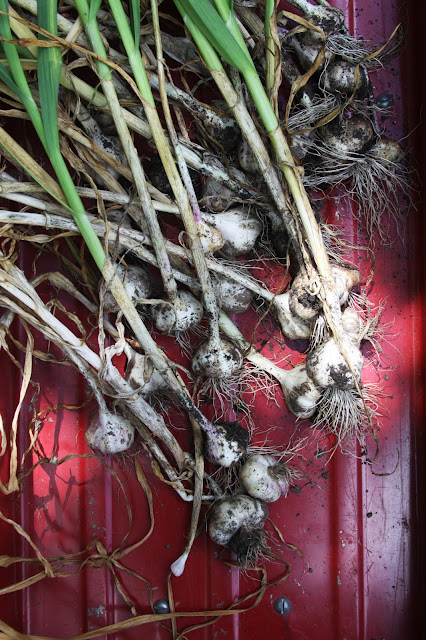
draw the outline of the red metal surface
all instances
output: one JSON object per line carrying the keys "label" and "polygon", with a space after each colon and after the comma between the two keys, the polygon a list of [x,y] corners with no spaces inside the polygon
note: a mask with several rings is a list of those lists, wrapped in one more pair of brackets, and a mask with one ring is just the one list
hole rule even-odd
{"label": "red metal surface", "polygon": [[[292,567],[288,580],[268,590],[259,606],[243,615],[224,617],[213,625],[188,634],[192,639],[254,640],[263,637],[290,640],[400,640],[425,637],[422,622],[424,591],[424,452],[424,301],[425,263],[422,243],[425,227],[421,205],[411,216],[392,248],[377,249],[377,263],[371,297],[372,301],[388,300],[383,322],[393,322],[380,369],[369,368],[367,378],[384,386],[382,429],[379,434],[380,451],[372,467],[354,456],[337,453],[329,460],[317,456],[314,444],[303,453],[306,476],[300,484],[302,490],[271,506],[270,517],[280,530],[285,541],[300,551],[274,541],[274,551]],[[45,556],[61,556],[83,550],[96,539],[110,552],[122,541],[128,526],[126,503],[117,483],[96,458],[73,458],[57,467],[53,462],[38,466],[26,480],[21,497],[2,498],[2,513],[20,523]],[[3,594],[0,599],[0,619],[22,633],[67,638],[132,617],[130,609],[118,592],[110,567],[85,567],[79,572],[71,565],[63,570],[75,574],[65,578],[47,578],[14,594]],[[411,132],[406,145],[421,164],[423,151],[420,106],[426,89],[422,77],[424,8],[413,1],[401,9],[389,0],[365,1],[338,2],[345,11],[349,28],[379,42],[389,37],[398,21],[409,19],[408,43],[400,58],[374,79],[376,95],[386,91],[394,97],[394,109],[382,123],[387,134],[399,138]],[[146,543],[123,559],[122,564],[151,582],[153,601],[167,597],[167,577],[170,565],[183,550],[191,510],[169,488],[156,481],[148,464],[139,456],[154,490],[155,531]],[[176,611],[219,610],[257,588],[259,576],[243,575],[223,563],[219,549],[202,533],[198,538],[183,576],[172,580]],[[46,414],[39,438],[46,457],[60,459],[71,453],[88,453],[83,437],[88,411],[73,411],[66,408]],[[69,369],[36,361],[32,380],[44,380],[37,401],[37,412],[48,406],[81,404],[85,395],[82,380]],[[135,478],[130,457],[111,462],[124,488],[133,516],[129,545],[144,536],[149,527],[148,505]],[[257,400],[256,406],[259,441],[268,428],[276,426],[272,438],[289,438],[294,424],[284,407]],[[5,425],[10,424],[19,391],[19,374],[1,351],[2,386],[0,404]],[[126,596],[134,603],[137,615],[151,612],[147,584],[119,568],[115,571]],[[35,557],[30,545],[7,523],[0,522],[0,554],[21,557]],[[170,628],[153,623],[116,634],[117,640],[170,638]],[[37,565],[17,563],[0,570],[2,587],[35,575],[41,568]],[[289,598],[292,608],[288,615],[277,615],[272,605],[280,595]],[[269,579],[274,580],[286,571],[282,563],[267,564]],[[20,425],[23,434],[34,409],[28,401],[21,414]],[[356,241],[361,239],[356,223],[348,223],[348,230]],[[177,621],[179,631],[200,620]],[[260,329],[257,338],[269,341],[267,330]],[[44,296],[55,296],[55,290],[45,287]],[[185,422],[182,416],[176,416],[177,427]],[[369,267],[364,256],[358,255],[365,268]],[[336,215],[330,203],[329,216]],[[26,272],[32,268],[29,257]]]}

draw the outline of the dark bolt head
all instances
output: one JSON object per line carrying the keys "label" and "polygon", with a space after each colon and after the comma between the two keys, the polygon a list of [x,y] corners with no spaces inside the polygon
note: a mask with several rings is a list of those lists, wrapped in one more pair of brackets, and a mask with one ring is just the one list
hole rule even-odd
{"label": "dark bolt head", "polygon": [[162,614],[169,613],[170,609],[168,601],[163,599],[161,599],[156,601],[153,605],[153,607],[154,613],[158,614]]}
{"label": "dark bolt head", "polygon": [[274,605],[274,609],[278,614],[283,615],[287,615],[291,610],[291,603],[289,599],[285,597],[280,597],[275,600]]}
{"label": "dark bolt head", "polygon": [[393,104],[393,99],[392,95],[385,93],[381,93],[383,94],[378,95],[376,99],[376,104],[378,108],[383,109],[389,109]]}

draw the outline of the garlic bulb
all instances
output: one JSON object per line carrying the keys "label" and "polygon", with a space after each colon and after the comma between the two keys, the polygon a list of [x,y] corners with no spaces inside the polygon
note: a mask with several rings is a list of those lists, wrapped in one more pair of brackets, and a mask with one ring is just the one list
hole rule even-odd
{"label": "garlic bulb", "polygon": [[223,546],[227,546],[231,539],[240,528],[244,527],[263,528],[265,522],[268,515],[268,510],[266,505],[260,501],[245,495],[236,495],[225,499],[213,506],[211,516],[209,520],[208,528],[210,537],[214,542]]}
{"label": "garlic bulb", "polygon": [[356,77],[355,70],[358,66],[350,62],[338,58],[334,58],[327,66],[321,77],[320,84],[321,88],[326,92],[350,96],[356,90],[355,96],[357,100],[366,98],[370,89],[370,82],[368,74],[364,67],[358,67],[358,85],[356,82]]}
{"label": "garlic bulb", "polygon": [[287,407],[291,412],[299,418],[309,418],[315,413],[317,406],[322,394],[322,390],[311,378],[308,374],[307,369],[305,364],[301,364],[289,370],[281,370],[282,373],[275,372],[274,375],[280,381]]}
{"label": "garlic bulb", "polygon": [[219,423],[212,423],[207,427],[204,428],[206,439],[205,447],[206,457],[216,465],[228,468],[238,461],[246,452],[249,442],[249,432],[236,422],[223,422]]}
{"label": "garlic bulb", "polygon": [[[334,338],[331,338],[309,353],[306,358],[306,369],[308,374],[317,385],[324,388],[331,387],[336,387],[343,390],[354,388],[354,378],[345,359],[344,359]],[[364,359],[357,345],[356,346],[349,337],[343,336],[343,348],[348,357],[357,379],[359,381],[364,361]]]}
{"label": "garlic bulb", "polygon": [[[317,291],[313,287],[314,283],[305,273],[299,273],[294,280],[289,291],[289,298],[288,302],[289,308],[292,314],[307,324],[311,324],[313,319],[317,317],[322,305],[319,297],[318,282],[316,283]],[[344,304],[347,300],[351,289],[359,283],[360,275],[357,269],[349,267],[344,267],[333,264],[331,268],[336,288],[336,292],[339,298],[340,304]]]}
{"label": "garlic bulb", "polygon": [[317,291],[312,291],[312,282],[305,273],[299,273],[294,280],[289,292],[289,308],[292,314],[307,323],[309,323],[317,316],[321,306]]}
{"label": "garlic bulb", "polygon": [[[307,70],[312,67],[321,49],[321,43],[315,40],[315,37],[310,36],[316,32],[309,31],[304,38],[295,36],[286,38],[286,42],[296,55],[303,69]],[[325,61],[330,60],[331,54],[326,49],[325,54]],[[324,62],[320,65],[319,69],[323,69]]]}
{"label": "garlic bulb", "polygon": [[395,141],[389,138],[382,136],[373,146],[369,152],[377,158],[385,161],[391,163],[396,163],[400,162],[403,156],[403,151],[400,145]]}
{"label": "garlic bulb", "polygon": [[203,306],[189,291],[180,291],[174,303],[160,303],[151,307],[151,315],[156,329],[162,333],[169,334],[186,331],[196,326],[201,322],[203,315]]}
{"label": "garlic bulb", "polygon": [[219,307],[225,312],[229,314],[245,312],[249,307],[254,295],[254,293],[242,285],[225,277],[225,276],[216,275],[212,277],[212,282]]}
{"label": "garlic bulb", "polygon": [[[233,202],[236,195],[234,191],[208,174],[205,177],[204,183],[202,185],[202,204],[208,211],[219,212],[225,211]],[[242,184],[245,184],[246,180],[244,173],[233,168],[231,168],[230,172],[233,178]],[[218,167],[223,168],[220,162],[213,156],[208,159],[210,167]]]}
{"label": "garlic bulb", "polygon": [[98,409],[97,413],[92,416],[85,437],[87,443],[91,448],[104,454],[114,454],[122,452],[130,448],[133,443],[135,434],[135,430],[132,424],[126,417],[110,413],[105,407]]}
{"label": "garlic bulb", "polygon": [[335,154],[340,153],[344,155],[352,153],[361,153],[373,144],[375,133],[372,124],[367,118],[360,114],[356,114],[351,119],[336,118],[326,125],[320,127],[319,131],[323,141]]}
{"label": "garlic bulb", "polygon": [[281,329],[284,335],[291,340],[302,339],[309,339],[311,334],[311,323],[307,322],[292,314],[289,307],[289,292],[275,296],[273,303]]}
{"label": "garlic bulb", "polygon": [[254,498],[268,502],[275,502],[282,496],[287,495],[290,485],[290,475],[288,467],[285,463],[280,463],[274,456],[270,455],[254,454],[244,464],[240,472],[239,477],[240,483],[245,493]]}
{"label": "garlic bulb", "polygon": [[214,379],[229,378],[239,371],[243,363],[243,357],[238,349],[231,344],[221,339],[217,340],[211,337],[197,349],[192,361],[192,369],[196,375]]}
{"label": "garlic bulb", "polygon": [[252,250],[262,230],[262,225],[257,216],[246,209],[230,209],[224,212],[215,214],[203,214],[203,220],[207,222],[212,226],[219,230],[223,237],[224,243],[222,250],[228,257],[235,257],[247,253]]}
{"label": "garlic bulb", "polygon": [[[130,265],[126,267],[121,263],[116,266],[117,275],[124,281],[124,286],[129,296],[134,304],[138,304],[140,300],[148,299],[151,296],[152,290],[151,280],[147,272],[143,267],[136,265]],[[104,298],[104,307],[107,309],[114,308],[116,304],[115,300],[111,293],[107,291]]]}
{"label": "garlic bulb", "polygon": [[208,526],[209,535],[213,542],[231,549],[238,557],[239,564],[245,568],[255,561],[258,555],[267,549],[263,528],[268,516],[268,509],[265,503],[245,495],[236,495],[225,499],[213,505]]}
{"label": "garlic bulb", "polygon": [[[345,21],[344,12],[338,8],[325,5],[309,5],[305,2],[306,6],[302,9],[307,20],[324,31],[327,36],[337,33],[343,30],[345,26]],[[303,35],[309,36],[312,40],[316,40],[321,44],[323,41],[323,37],[317,31],[310,30]],[[297,1],[294,6],[297,6]]]}

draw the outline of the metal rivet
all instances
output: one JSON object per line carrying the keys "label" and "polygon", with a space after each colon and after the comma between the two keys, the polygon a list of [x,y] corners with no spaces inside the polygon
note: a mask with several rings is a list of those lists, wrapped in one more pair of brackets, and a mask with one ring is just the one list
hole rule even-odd
{"label": "metal rivet", "polygon": [[381,109],[389,109],[393,104],[393,99],[392,95],[385,93],[383,93],[376,97],[376,105]]}
{"label": "metal rivet", "polygon": [[280,597],[275,600],[274,605],[274,609],[278,614],[283,615],[287,615],[291,610],[291,603],[289,599],[285,597]]}
{"label": "metal rivet", "polygon": [[156,601],[153,605],[153,607],[154,613],[159,614],[169,613],[170,609],[168,601],[163,599],[161,599]]}

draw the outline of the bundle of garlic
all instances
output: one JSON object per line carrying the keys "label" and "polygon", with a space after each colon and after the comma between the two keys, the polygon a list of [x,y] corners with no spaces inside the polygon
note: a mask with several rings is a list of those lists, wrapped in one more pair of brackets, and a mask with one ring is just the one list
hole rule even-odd
{"label": "bundle of garlic", "polygon": [[[22,272],[3,254],[0,263],[0,304],[57,345],[89,383],[97,404],[86,435],[87,444],[100,455],[115,455],[131,449],[140,439],[182,500],[194,502],[189,543],[172,570],[181,575],[195,535],[201,503],[213,501],[208,527],[211,540],[233,551],[244,569],[269,552],[264,529],[269,504],[286,495],[297,474],[284,460],[288,441],[274,454],[253,451],[257,428],[250,411],[257,389],[275,389],[293,415],[329,430],[338,446],[373,422],[363,391],[362,374],[365,362],[361,344],[370,336],[355,302],[365,274],[329,247],[330,239],[311,204],[308,192],[343,184],[369,217],[367,228],[371,234],[386,204],[394,214],[404,181],[400,146],[378,131],[368,69],[381,55],[371,55],[347,31],[341,11],[302,0],[289,1],[301,14],[288,14],[286,26],[279,25],[269,2],[264,10],[238,6],[238,22],[231,3],[219,0],[174,0],[192,42],[161,31],[157,2],[151,2],[149,36],[140,44],[138,4],[109,0],[105,9],[114,40],[101,33],[95,3],[76,0],[67,17],[57,13],[54,1],[38,10],[38,26],[56,42],[58,32],[83,39],[64,70],[59,47],[40,47],[36,81],[26,72],[36,64],[29,44],[25,64],[13,42],[13,34],[23,43],[34,40],[30,21],[8,20],[6,2],[0,2],[0,30],[10,70],[2,67],[0,93],[17,101],[21,115],[29,118],[52,164],[56,180],[0,127],[0,144],[9,162],[0,179],[0,197],[21,207],[21,211],[0,210],[5,239],[47,247],[59,230],[69,242],[58,254],[61,266],[72,264],[74,282],[54,274],[54,284],[72,294],[99,322],[98,354],[50,313]],[[269,317],[289,348],[298,353],[298,365],[285,369],[260,353],[235,325],[244,325],[247,336],[258,329],[258,319],[250,307]],[[187,413],[194,434],[204,434],[187,453],[166,423],[166,408],[171,403]],[[165,67],[165,55],[180,58],[185,47],[203,61],[187,67],[186,87],[174,87]],[[278,72],[282,68],[294,106],[288,104],[285,136],[278,118]],[[218,93],[210,105],[197,101],[194,72],[214,80]],[[90,49],[90,61],[100,80],[94,87],[72,71]],[[92,258],[82,256],[70,238],[81,232]],[[33,7],[17,1],[21,17],[28,18]],[[124,377],[112,363],[114,356],[125,359]],[[266,92],[257,69],[266,67]],[[24,184],[13,165],[33,180]],[[272,39],[271,24],[281,39]],[[204,458],[213,466],[204,472]],[[175,343],[183,349],[177,357]]]}

